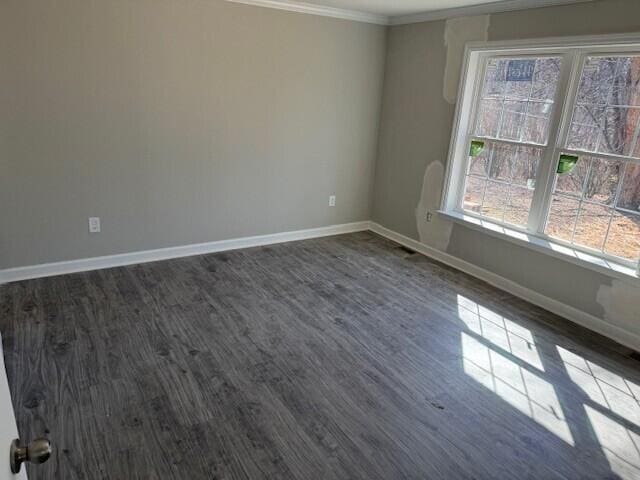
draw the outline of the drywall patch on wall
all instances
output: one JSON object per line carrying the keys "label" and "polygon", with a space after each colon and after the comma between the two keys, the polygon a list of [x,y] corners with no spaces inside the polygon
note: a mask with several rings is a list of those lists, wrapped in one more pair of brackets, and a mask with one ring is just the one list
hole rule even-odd
{"label": "drywall patch on wall", "polygon": [[597,294],[597,301],[604,309],[605,315],[605,319],[615,325],[636,332],[640,332],[640,287],[625,281],[614,279],[610,285],[602,285]]}
{"label": "drywall patch on wall", "polygon": [[440,207],[440,203],[445,173],[445,168],[443,163],[439,161],[433,161],[428,166],[425,171],[420,199],[415,211],[417,226],[420,242],[440,250],[446,251],[449,243],[453,226],[452,222],[448,221],[438,214],[437,211]]}
{"label": "drywall patch on wall", "polygon": [[451,104],[455,104],[457,97],[463,59],[465,44],[470,41],[486,41],[488,38],[488,32],[490,21],[490,15],[454,18],[446,21],[444,37],[444,44],[447,49],[446,64],[444,75],[443,95],[445,100]]}

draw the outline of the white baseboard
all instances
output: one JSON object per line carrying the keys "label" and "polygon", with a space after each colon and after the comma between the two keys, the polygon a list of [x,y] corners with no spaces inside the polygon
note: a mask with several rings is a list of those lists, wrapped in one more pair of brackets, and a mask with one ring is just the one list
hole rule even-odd
{"label": "white baseboard", "polygon": [[0,270],[0,284],[30,279],[137,264],[190,256],[320,237],[369,230],[454,268],[484,281],[498,288],[582,326],[601,334],[635,350],[640,351],[640,336],[592,315],[536,292],[494,273],[386,228],[374,222],[364,221],[310,229],[247,237],[196,244],[82,259]]}
{"label": "white baseboard", "polygon": [[369,230],[370,221],[357,222],[310,229],[247,237],[143,251],[44,264],[0,270],[0,284],[10,282],[87,271],[130,265],[231,250],[334,235]]}
{"label": "white baseboard", "polygon": [[614,340],[619,343],[640,352],[640,336],[592,315],[532,290],[494,273],[446,253],[426,245],[420,242],[393,231],[371,221],[370,230],[382,236],[431,258],[486,282],[491,285],[582,326]]}

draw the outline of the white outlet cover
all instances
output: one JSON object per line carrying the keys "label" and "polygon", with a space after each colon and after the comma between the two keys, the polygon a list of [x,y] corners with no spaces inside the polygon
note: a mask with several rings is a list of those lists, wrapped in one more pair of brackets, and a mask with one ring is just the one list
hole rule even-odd
{"label": "white outlet cover", "polygon": [[333,195],[329,197],[329,206],[333,206],[332,207],[336,205],[336,197],[337,196]]}
{"label": "white outlet cover", "polygon": [[101,230],[100,218],[98,217],[89,217],[89,232],[92,233],[99,233]]}

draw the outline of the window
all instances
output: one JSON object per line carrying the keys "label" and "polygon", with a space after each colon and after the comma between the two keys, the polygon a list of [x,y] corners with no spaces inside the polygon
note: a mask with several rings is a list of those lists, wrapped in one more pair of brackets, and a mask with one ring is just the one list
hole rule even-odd
{"label": "window", "polygon": [[578,41],[569,45],[541,44],[527,48],[490,44],[469,47],[449,162],[448,185],[443,202],[444,213],[462,214],[466,218],[476,218],[621,264],[636,267],[640,259],[640,43],[610,38],[596,43]]}

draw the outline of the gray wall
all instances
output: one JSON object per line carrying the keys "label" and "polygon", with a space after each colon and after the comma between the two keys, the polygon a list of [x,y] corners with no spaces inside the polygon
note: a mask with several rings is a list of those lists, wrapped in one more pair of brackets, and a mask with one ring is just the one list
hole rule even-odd
{"label": "gray wall", "polygon": [[[383,74],[386,31],[385,27],[211,0],[1,0],[0,5],[0,269],[18,266],[369,220]],[[102,234],[88,235],[88,216],[102,217]],[[337,208],[328,208],[328,195],[337,194]]]}
{"label": "gray wall", "polygon": [[[0,269],[19,266],[329,225],[370,219],[417,240],[419,228],[426,243],[639,335],[640,289],[632,285],[444,221],[418,224],[415,211],[425,198],[440,198],[441,182],[422,183],[427,167],[446,160],[455,106],[443,99],[443,80],[447,54],[444,21],[385,28],[353,22],[228,3],[221,0],[1,0],[0,11]],[[491,15],[489,39],[501,39],[640,31],[640,3],[636,0],[603,0],[598,2]],[[101,216],[104,231],[96,236],[87,233],[87,216]],[[338,207],[328,208],[327,196],[337,194]]]}
{"label": "gray wall", "polygon": [[[452,227],[440,219],[432,224],[418,224],[425,219],[416,219],[416,208],[424,195],[423,180],[427,167],[435,161],[446,163],[455,107],[443,99],[443,83],[447,50],[444,44],[445,20],[393,27],[388,31],[386,69],[374,195],[373,220],[389,229],[419,240],[419,229]],[[495,238],[459,225],[453,225],[448,246],[431,245],[561,302],[593,315],[632,333],[640,334],[640,289],[637,282],[620,287],[619,282],[600,274]],[[640,2],[636,0],[605,0],[590,3],[490,15],[489,40],[611,33],[640,32]],[[623,313],[607,311],[603,305],[613,298],[617,302],[627,302]],[[442,189],[441,181],[436,185],[425,184],[425,189]]]}

